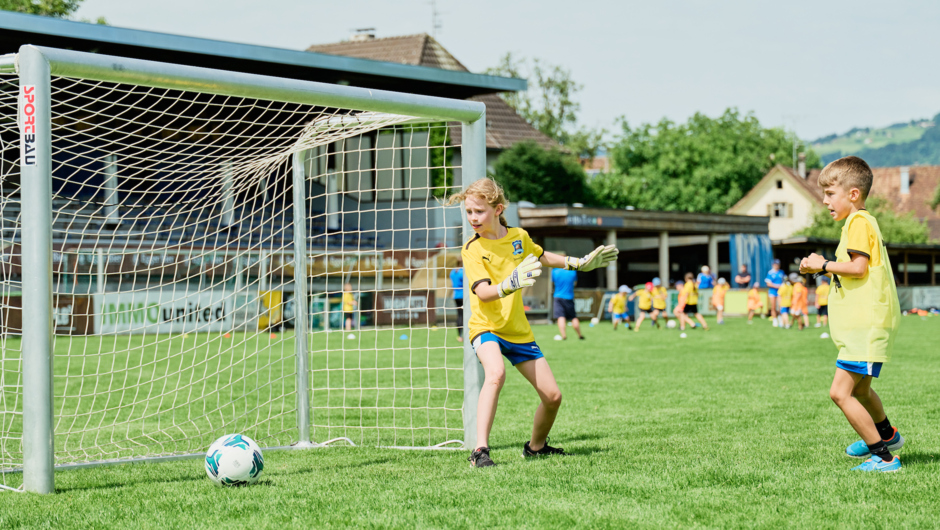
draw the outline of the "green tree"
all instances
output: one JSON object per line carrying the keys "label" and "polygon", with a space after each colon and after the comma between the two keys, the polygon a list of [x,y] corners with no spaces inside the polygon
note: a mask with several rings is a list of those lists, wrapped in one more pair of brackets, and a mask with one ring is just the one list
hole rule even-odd
{"label": "green tree", "polygon": [[528,91],[503,93],[501,97],[523,117],[531,125],[551,138],[560,141],[565,137],[567,128],[575,124],[580,106],[573,98],[583,87],[574,81],[570,72],[558,66],[545,65],[538,59],[528,60],[514,58],[510,52],[501,58],[498,67],[488,69],[485,73],[528,79],[529,87]]}
{"label": "green tree", "polygon": [[[883,236],[887,243],[930,243],[929,228],[925,221],[921,221],[913,217],[912,213],[897,215],[888,205],[885,199],[878,197],[870,197],[866,202],[866,207],[877,220]],[[814,213],[812,225],[799,231],[794,235],[800,235],[825,239],[838,240],[841,236],[841,231],[844,221],[834,221],[826,208]]]}
{"label": "green tree", "polygon": [[578,113],[581,107],[574,97],[584,88],[574,80],[570,71],[556,65],[548,65],[537,59],[514,58],[510,52],[502,57],[498,66],[485,70],[489,74],[528,79],[528,91],[503,93],[499,95],[527,122],[542,133],[563,145],[567,150],[583,159],[593,159],[604,145],[604,137],[608,131],[602,129],[576,128]]}
{"label": "green tree", "polygon": [[429,154],[431,169],[431,176],[432,196],[442,198],[449,196],[454,190],[450,189],[453,185],[453,166],[452,159],[457,149],[452,147],[450,135],[450,126],[446,124],[442,124],[435,126],[431,126],[429,133]]}
{"label": "green tree", "polygon": [[[0,0],[0,10],[10,11],[28,14],[46,16],[60,18],[70,18],[79,7],[84,0]],[[104,25],[108,24],[105,17],[99,17],[95,20],[81,19],[82,22],[86,22]]]}
{"label": "green tree", "polygon": [[528,201],[538,204],[571,204],[577,202],[589,202],[585,173],[575,157],[555,149],[544,149],[533,141],[519,142],[499,155],[493,167],[491,175],[503,187],[510,201]]}
{"label": "green tree", "polygon": [[[622,131],[609,150],[614,171],[610,174],[596,177],[591,181],[592,193],[601,205],[618,208],[633,206],[639,209],[723,213],[753,187],[776,162],[791,161],[795,138],[780,128],[764,128],[751,113],[743,115],[735,108],[729,108],[720,117],[712,118],[698,112],[684,124],[677,124],[665,118],[656,124],[643,124],[633,129],[623,117],[619,121]],[[806,153],[807,168],[821,167],[819,156],[798,141],[797,149]]]}
{"label": "green tree", "polygon": [[11,11],[28,14],[39,15],[61,18],[68,18],[78,9],[83,0],[0,0],[0,10]]}

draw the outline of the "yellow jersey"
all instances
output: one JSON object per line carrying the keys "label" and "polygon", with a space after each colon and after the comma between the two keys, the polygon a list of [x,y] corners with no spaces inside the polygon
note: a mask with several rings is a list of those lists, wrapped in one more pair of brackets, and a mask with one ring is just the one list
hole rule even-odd
{"label": "yellow jersey", "polygon": [[748,310],[756,310],[762,307],[762,301],[758,289],[754,288],[748,291]]}
{"label": "yellow jersey", "polygon": [[792,296],[792,307],[796,310],[806,311],[808,303],[807,301],[808,289],[801,283],[797,283],[793,285]]}
{"label": "yellow jersey", "polygon": [[466,280],[470,288],[470,301],[471,315],[469,323],[469,335],[472,340],[482,333],[490,332],[507,341],[514,343],[526,343],[534,341],[534,337],[525,314],[521,291],[517,291],[503,298],[488,302],[481,302],[474,290],[482,283],[496,284],[509,276],[516,267],[531,253],[540,259],[544,252],[540,246],[534,243],[523,229],[512,227],[503,238],[494,240],[483,238],[476,235],[465,244],[461,254],[465,270]]}
{"label": "yellow jersey", "polygon": [[822,283],[817,287],[815,291],[816,297],[816,304],[820,307],[828,305],[828,300],[830,289],[830,285],[827,283]]}
{"label": "yellow jersey", "polygon": [[684,286],[683,291],[687,296],[686,300],[686,304],[691,305],[697,305],[698,301],[698,290],[694,282],[690,281],[687,281]]}
{"label": "yellow jersey", "polygon": [[867,211],[861,210],[849,215],[842,228],[840,242],[835,254],[838,262],[850,262],[852,253],[869,255],[869,266],[867,272],[862,278],[851,278],[834,275],[832,289],[828,298],[830,334],[839,351],[838,360],[865,362],[889,362],[900,321],[900,307],[892,268],[878,223]]}
{"label": "yellow jersey", "polygon": [[665,287],[661,286],[657,287],[654,287],[652,293],[652,304],[654,309],[662,310],[666,310],[666,300],[668,295]]}
{"label": "yellow jersey", "polygon": [[354,311],[355,299],[353,293],[349,292],[344,292],[342,302],[343,308],[343,312],[349,313]]}
{"label": "yellow jersey", "polygon": [[725,295],[730,288],[730,286],[719,284],[714,287],[711,301],[713,305],[717,308],[719,306],[724,306]]}
{"label": "yellow jersey", "polygon": [[627,297],[626,293],[617,293],[612,297],[611,302],[611,312],[617,314],[621,314],[626,312]]}
{"label": "yellow jersey", "polygon": [[638,306],[640,310],[647,311],[651,310],[652,297],[652,293],[644,288],[636,291],[634,296],[638,298]]}
{"label": "yellow jersey", "polygon": [[792,299],[793,287],[791,283],[784,282],[778,290],[778,295],[780,302],[781,307],[789,308],[792,304]]}

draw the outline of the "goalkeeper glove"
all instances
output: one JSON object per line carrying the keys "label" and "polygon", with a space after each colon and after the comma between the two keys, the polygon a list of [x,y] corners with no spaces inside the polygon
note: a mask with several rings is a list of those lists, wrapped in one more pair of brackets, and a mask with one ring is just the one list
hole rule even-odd
{"label": "goalkeeper glove", "polygon": [[505,297],[520,289],[534,285],[536,279],[541,273],[542,264],[535,256],[530,254],[515,268],[511,274],[497,285],[498,293],[501,298]]}
{"label": "goalkeeper glove", "polygon": [[565,257],[565,269],[583,272],[589,271],[606,266],[610,263],[616,260],[620,250],[612,244],[607,246],[600,246],[583,258]]}

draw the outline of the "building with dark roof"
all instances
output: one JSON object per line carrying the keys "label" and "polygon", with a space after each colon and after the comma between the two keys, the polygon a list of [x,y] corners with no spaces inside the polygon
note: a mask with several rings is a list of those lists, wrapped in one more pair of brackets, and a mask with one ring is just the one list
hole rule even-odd
{"label": "building with dark roof", "polygon": [[[379,38],[370,34],[360,34],[347,41],[336,43],[313,45],[306,49],[310,52],[432,68],[455,72],[470,72],[467,68],[454,57],[432,36],[425,34]],[[471,96],[471,100],[483,102],[487,108],[487,135],[488,161],[491,165],[498,153],[521,141],[533,141],[546,148],[560,148],[559,144],[530,125],[501,98],[494,93]],[[460,144],[460,127],[451,127],[454,144]]]}

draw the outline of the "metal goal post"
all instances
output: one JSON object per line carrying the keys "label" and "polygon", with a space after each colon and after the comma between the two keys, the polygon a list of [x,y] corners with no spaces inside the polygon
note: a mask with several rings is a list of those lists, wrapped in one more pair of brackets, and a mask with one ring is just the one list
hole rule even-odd
{"label": "metal goal post", "polygon": [[[23,317],[22,344],[23,488],[29,492],[50,493],[54,491],[53,317],[52,174],[53,167],[51,107],[52,77],[62,77],[297,104],[409,116],[415,120],[461,122],[461,181],[463,188],[485,175],[485,107],[482,103],[265,76],[40,47],[22,46],[18,53],[0,57],[0,73],[17,73],[20,86],[19,106],[21,185],[22,217],[22,265]],[[464,446],[475,447],[476,405],[484,374],[468,341],[463,342],[463,402]],[[297,441],[310,443],[310,405],[305,398],[308,387],[306,340],[296,340]],[[304,171],[294,171],[295,194],[304,184]],[[294,201],[294,215],[303,218],[304,201]],[[294,232],[295,246],[305,233],[300,228]],[[464,240],[470,233],[469,225],[463,220]],[[304,252],[296,252],[295,260],[304,260]],[[302,301],[307,293],[297,293]]]}

